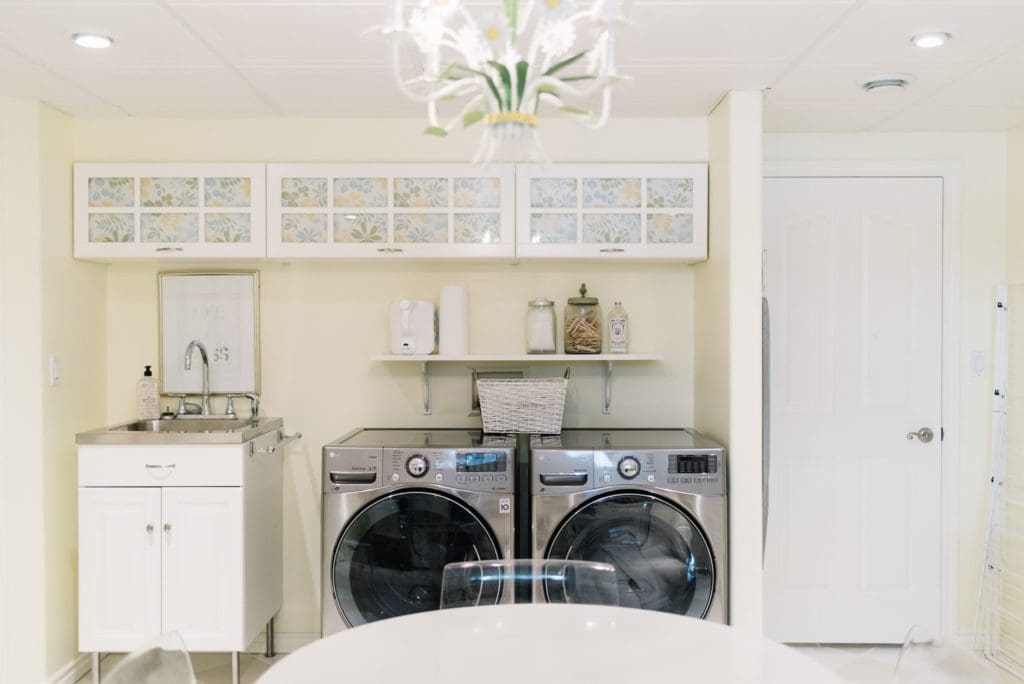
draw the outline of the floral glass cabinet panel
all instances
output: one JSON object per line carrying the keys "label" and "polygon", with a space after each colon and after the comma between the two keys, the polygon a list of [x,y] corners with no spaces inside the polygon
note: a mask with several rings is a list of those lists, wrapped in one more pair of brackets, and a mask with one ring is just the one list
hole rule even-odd
{"label": "floral glass cabinet panel", "polygon": [[658,259],[693,263],[707,259],[707,164],[556,164],[544,167],[521,165],[516,167],[517,197],[517,256],[522,259],[540,258],[585,259]]}
{"label": "floral glass cabinet panel", "polygon": [[481,168],[466,164],[269,164],[268,169],[268,256],[275,258],[515,258],[514,166],[500,165]]}
{"label": "floral glass cabinet panel", "polygon": [[75,165],[74,177],[75,256],[84,259],[106,260],[151,258],[261,258],[265,256],[265,164],[191,164],[83,163]]}

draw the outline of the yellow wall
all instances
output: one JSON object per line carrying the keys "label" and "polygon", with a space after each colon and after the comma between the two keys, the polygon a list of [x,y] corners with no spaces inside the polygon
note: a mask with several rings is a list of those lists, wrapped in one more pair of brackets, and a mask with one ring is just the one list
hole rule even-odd
{"label": "yellow wall", "polygon": [[[71,260],[71,217],[70,172],[73,132],[69,118],[35,102],[0,100],[0,190],[3,194],[3,214],[0,223],[3,245],[3,376],[5,397],[3,458],[4,476],[3,577],[5,638],[1,680],[13,682],[43,681],[77,657],[77,506],[77,474],[73,434],[105,418],[105,371],[102,347],[105,334],[105,276],[103,267]],[[60,355],[65,375],[59,387],[48,386],[47,360],[50,353]]]}
{"label": "yellow wall", "polygon": [[[388,351],[387,304],[401,296],[437,300],[440,285],[463,284],[469,286],[472,312],[471,352],[515,353],[523,350],[523,320],[528,300],[543,295],[559,301],[558,312],[583,280],[606,308],[619,299],[630,314],[633,350],[665,353],[664,364],[616,365],[612,416],[600,413],[601,377],[598,367],[576,364],[565,418],[566,425],[621,426],[691,425],[694,418],[693,374],[694,300],[693,268],[679,265],[507,264],[299,263],[261,265],[262,392],[265,414],[283,416],[289,430],[301,430],[306,436],[285,455],[285,603],[277,627],[283,633],[313,633],[319,630],[320,446],[357,426],[470,425],[479,420],[467,417],[470,383],[465,367],[438,367],[433,382],[434,416],[422,415],[419,368],[371,363],[367,356]],[[478,131],[441,142],[422,135],[421,120],[188,120],[98,119],[75,121],[75,160],[85,161],[464,161],[472,155]],[[157,362],[156,265],[111,265],[107,285],[107,418],[109,422],[131,418],[135,410],[134,384],[144,365]],[[561,161],[703,161],[708,159],[707,122],[703,119],[618,120],[599,132],[585,132],[569,121],[547,125],[543,139],[552,157]],[[560,373],[561,366],[538,366],[539,373]]]}
{"label": "yellow wall", "polygon": [[1006,256],[1008,281],[1015,283],[1024,283],[1024,190],[1024,139],[1024,126],[1008,132],[1008,188],[1013,189],[1008,194],[1007,245]]}
{"label": "yellow wall", "polygon": [[[962,199],[962,235],[960,247],[960,299],[959,416],[944,416],[944,424],[960,429],[960,468],[954,475],[958,490],[958,568],[956,576],[958,627],[962,633],[972,630],[984,531],[988,506],[987,483],[990,448],[991,394],[992,383],[991,356],[993,339],[995,286],[1006,278],[1007,214],[1007,134],[947,134],[872,134],[850,135],[809,134],[771,134],[765,136],[765,160],[929,160],[958,161],[961,167]],[[981,351],[988,355],[989,366],[982,378],[970,375],[970,352]]]}

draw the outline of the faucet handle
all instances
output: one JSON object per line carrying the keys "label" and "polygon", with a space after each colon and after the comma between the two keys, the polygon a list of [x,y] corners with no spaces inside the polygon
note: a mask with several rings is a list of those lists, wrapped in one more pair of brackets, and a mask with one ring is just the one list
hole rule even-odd
{"label": "faucet handle", "polygon": [[234,416],[235,412],[233,404],[234,399],[239,398],[246,398],[250,400],[251,408],[251,418],[258,418],[260,399],[259,395],[255,393],[242,393],[238,394],[227,394],[227,404],[225,410],[226,415]]}

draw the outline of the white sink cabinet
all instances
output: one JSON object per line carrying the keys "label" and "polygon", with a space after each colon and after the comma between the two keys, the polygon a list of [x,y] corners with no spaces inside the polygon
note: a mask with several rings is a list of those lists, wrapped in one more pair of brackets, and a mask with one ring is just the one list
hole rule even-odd
{"label": "white sink cabinet", "polygon": [[79,649],[84,652],[128,652],[165,633],[178,631],[189,651],[236,653],[245,650],[282,605],[282,466],[281,431],[274,430],[242,444],[153,446],[147,445],[79,445]]}

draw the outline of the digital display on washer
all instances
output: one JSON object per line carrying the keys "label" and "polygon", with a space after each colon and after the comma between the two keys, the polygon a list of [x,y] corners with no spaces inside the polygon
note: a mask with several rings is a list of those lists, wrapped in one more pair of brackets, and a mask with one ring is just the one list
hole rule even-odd
{"label": "digital display on washer", "polygon": [[717,458],[713,455],[669,455],[669,474],[698,474],[713,473],[717,472]]}
{"label": "digital display on washer", "polygon": [[456,455],[457,472],[502,472],[506,470],[507,464],[507,455],[502,453],[490,452],[474,452],[470,453],[460,453]]}

